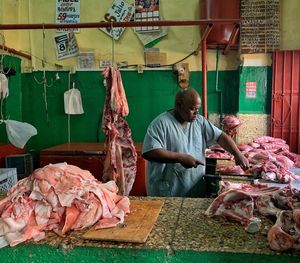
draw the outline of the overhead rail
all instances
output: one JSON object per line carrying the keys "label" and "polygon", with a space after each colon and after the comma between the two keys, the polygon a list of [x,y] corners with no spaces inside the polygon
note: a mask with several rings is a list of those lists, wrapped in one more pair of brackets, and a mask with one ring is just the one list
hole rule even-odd
{"label": "overhead rail", "polygon": [[140,21],[120,22],[99,22],[83,23],[61,24],[50,24],[46,23],[34,24],[0,24],[0,30],[13,30],[36,29],[47,29],[70,28],[100,28],[107,27],[105,28],[114,27],[130,27],[153,26],[194,26],[206,24],[239,24],[241,20],[237,19],[203,19],[199,20],[185,20],[179,21],[181,20],[172,21],[174,20],[164,21],[143,21],[145,22]]}

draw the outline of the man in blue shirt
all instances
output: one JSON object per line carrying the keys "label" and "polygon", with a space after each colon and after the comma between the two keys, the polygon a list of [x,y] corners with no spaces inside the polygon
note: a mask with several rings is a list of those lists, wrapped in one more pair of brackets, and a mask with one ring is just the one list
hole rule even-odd
{"label": "man in blue shirt", "polygon": [[173,196],[196,197],[203,197],[205,194],[205,184],[204,180],[205,168],[205,149],[216,142],[226,150],[234,155],[236,163],[246,169],[249,165],[248,161],[241,153],[238,149],[235,143],[230,137],[198,113],[201,105],[201,100],[199,95],[194,88],[188,88],[180,91],[176,96],[174,109],[163,113],[156,117],[150,124],[145,135],[142,152],[142,157],[148,160],[147,167],[147,178],[146,187],[148,196]]}

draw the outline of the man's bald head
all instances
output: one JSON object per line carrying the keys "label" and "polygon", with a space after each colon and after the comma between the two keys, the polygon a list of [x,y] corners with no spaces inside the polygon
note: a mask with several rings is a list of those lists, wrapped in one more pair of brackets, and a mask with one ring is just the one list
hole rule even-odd
{"label": "man's bald head", "polygon": [[175,99],[175,108],[180,104],[189,104],[194,101],[200,99],[200,103],[201,101],[200,96],[198,92],[193,88],[185,88],[187,89],[183,89],[178,92]]}
{"label": "man's bald head", "polygon": [[186,88],[188,89],[183,89],[178,92],[175,99],[175,103],[174,108],[175,116],[178,121],[182,123],[185,122],[191,122],[195,120],[199,113],[199,109],[201,105],[201,99],[199,93],[193,88]]}

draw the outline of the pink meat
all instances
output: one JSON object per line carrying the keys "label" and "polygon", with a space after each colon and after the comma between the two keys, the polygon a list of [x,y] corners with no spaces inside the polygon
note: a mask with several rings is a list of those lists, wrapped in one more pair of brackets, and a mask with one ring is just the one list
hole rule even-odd
{"label": "pink meat", "polygon": [[294,241],[292,236],[285,232],[283,230],[280,226],[276,225],[275,225],[269,230],[268,235],[268,240],[270,247],[272,250],[281,251],[285,251],[290,249],[294,247],[293,246]]}
{"label": "pink meat", "polygon": [[208,158],[223,159],[231,159],[233,158],[233,154],[232,156],[231,154],[227,152],[211,151],[207,151],[206,153],[206,157]]}
{"label": "pink meat", "polygon": [[[294,181],[285,187],[278,187],[272,186],[270,187],[266,184],[256,184],[252,185],[246,184],[226,182],[220,182],[220,195],[214,200],[206,212],[206,216],[212,216],[227,220],[232,220],[237,221],[244,225],[246,230],[252,233],[258,229],[259,223],[253,215],[254,210],[263,215],[268,216],[276,216],[276,222],[270,229],[268,233],[268,240],[270,248],[277,251],[300,250],[300,185]],[[253,205],[253,211],[251,208]]]}
{"label": "pink meat", "polygon": [[237,165],[232,165],[230,166],[222,166],[224,167],[219,166],[218,169],[218,173],[225,175],[245,175],[245,173],[243,169],[242,170],[241,166]]}
{"label": "pink meat", "polygon": [[0,224],[0,244],[13,246],[30,239],[39,240],[45,237],[45,231],[53,231],[62,237],[67,231],[86,228],[96,224],[101,227],[102,219],[105,219],[103,223],[113,226],[124,222],[124,217],[129,211],[129,207],[130,203],[128,197],[117,194],[118,188],[115,182],[111,181],[104,184],[98,181],[86,170],[82,170],[78,167],[70,165],[65,164],[49,165],[35,171],[28,177],[20,181],[9,191],[7,196],[0,204],[1,209]]}
{"label": "pink meat", "polygon": [[222,125],[227,131],[227,129],[231,129],[235,128],[240,125],[241,122],[240,121],[236,116],[232,115],[229,115],[225,117],[224,118],[222,121]]}
{"label": "pink meat", "polygon": [[106,182],[111,180],[115,181],[119,189],[119,194],[125,195],[129,195],[135,180],[137,155],[131,135],[131,131],[127,123],[123,117],[128,116],[129,110],[125,93],[121,78],[120,72],[112,67],[104,70],[102,74],[106,80],[106,98],[104,106],[102,122],[102,128],[105,134],[106,142],[105,140],[106,146],[105,150],[106,152],[106,158],[104,164],[103,176],[102,181]]}
{"label": "pink meat", "polygon": [[262,136],[260,137],[259,137],[253,140],[253,142],[261,144],[264,143],[270,143],[274,142],[284,144],[286,144],[286,141],[284,140],[279,138],[275,138],[270,136]]}
{"label": "pink meat", "polygon": [[260,227],[260,220],[253,216],[254,205],[252,197],[245,192],[240,190],[230,190],[221,194],[214,200],[205,213],[209,217],[214,217],[219,218],[225,220],[231,220],[240,222],[244,226],[246,231],[253,233],[258,231]]}
{"label": "pink meat", "polygon": [[253,147],[247,144],[240,144],[242,145],[238,145],[238,149],[243,152],[248,152],[252,150],[253,148]]}

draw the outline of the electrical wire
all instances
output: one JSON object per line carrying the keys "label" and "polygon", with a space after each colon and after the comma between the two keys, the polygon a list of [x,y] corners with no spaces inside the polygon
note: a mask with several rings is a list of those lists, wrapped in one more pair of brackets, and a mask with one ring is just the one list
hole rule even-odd
{"label": "electrical wire", "polygon": [[[167,67],[171,67],[185,60],[191,56],[194,55],[196,55],[197,51],[194,51],[192,52],[183,58],[175,62],[170,64],[160,65],[151,65],[143,64],[142,66],[150,68],[156,68]],[[133,65],[120,66],[120,68],[123,68],[136,67],[141,64],[131,64]]]}
{"label": "electrical wire", "polygon": [[43,55],[42,64],[43,72],[43,76],[41,81],[38,81],[34,75],[34,80],[39,84],[43,84],[43,97],[44,101],[45,109],[47,124],[49,127],[50,123],[49,114],[48,110],[47,95],[47,87],[51,87],[53,84],[53,79],[50,85],[49,86],[46,77],[45,60],[45,29],[43,26],[43,33],[42,50]]}

